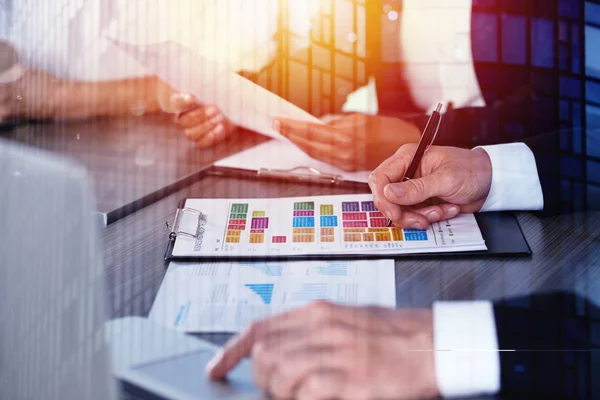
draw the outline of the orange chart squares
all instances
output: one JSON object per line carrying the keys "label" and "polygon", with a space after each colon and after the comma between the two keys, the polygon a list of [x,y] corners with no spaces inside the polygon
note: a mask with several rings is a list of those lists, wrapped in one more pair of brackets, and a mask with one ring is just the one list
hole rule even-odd
{"label": "orange chart squares", "polygon": [[240,239],[242,239],[238,236],[227,236],[226,239],[226,243],[240,243]]}
{"label": "orange chart squares", "polygon": [[371,242],[375,241],[375,238],[373,233],[363,233],[362,235],[363,241],[367,242]]}
{"label": "orange chart squares", "polygon": [[376,238],[376,241],[391,241],[391,237],[389,232],[385,233],[381,232],[383,233],[377,233],[375,234]]}
{"label": "orange chart squares", "polygon": [[298,243],[311,243],[315,241],[315,236],[313,235],[293,235],[293,242]]}
{"label": "orange chart squares", "polygon": [[334,228],[321,228],[321,230],[320,231],[322,236],[333,236],[334,234]]}
{"label": "orange chart squares", "polygon": [[392,237],[394,241],[403,241],[404,239],[403,233],[401,229],[397,228],[393,228],[391,229],[392,233]]}
{"label": "orange chart squares", "polygon": [[254,244],[264,243],[264,234],[251,234],[250,237],[250,243],[256,243]]}
{"label": "orange chart squares", "polygon": [[347,242],[360,242],[362,241],[361,234],[359,233],[345,233],[344,236],[344,240]]}

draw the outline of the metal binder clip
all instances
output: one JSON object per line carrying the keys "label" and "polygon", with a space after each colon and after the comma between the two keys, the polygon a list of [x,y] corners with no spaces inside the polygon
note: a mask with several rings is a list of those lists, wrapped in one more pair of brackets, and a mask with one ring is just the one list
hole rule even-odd
{"label": "metal binder clip", "polygon": [[[186,207],[177,209],[174,221],[169,238],[173,240],[178,236],[183,236],[190,237],[196,239],[198,236],[196,232],[192,233],[179,230],[180,218],[183,213],[192,213],[198,215],[198,224],[199,226],[201,221],[206,221],[206,216],[201,211],[191,208]],[[167,227],[169,227],[168,222],[167,223]]]}
{"label": "metal binder clip", "polygon": [[[271,169],[266,169],[262,168],[258,170],[258,175],[260,176],[300,180],[314,182],[321,182],[335,184],[342,182],[343,178],[338,175],[330,175],[321,173],[318,169],[306,166],[300,166],[294,168],[285,170]],[[299,172],[304,171],[306,172]]]}

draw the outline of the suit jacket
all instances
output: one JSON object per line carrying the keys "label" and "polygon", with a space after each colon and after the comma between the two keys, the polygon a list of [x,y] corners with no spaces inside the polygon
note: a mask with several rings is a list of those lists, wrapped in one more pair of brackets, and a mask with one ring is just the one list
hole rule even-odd
{"label": "suit jacket", "polygon": [[600,398],[600,311],[599,307],[582,297],[569,292],[555,292],[499,301],[494,306],[494,311],[500,350],[517,350],[500,352],[501,376],[501,397],[506,398],[562,398]]}
{"label": "suit jacket", "polygon": [[[596,166],[600,167],[600,161],[590,158],[589,154],[600,154],[600,141],[590,139],[600,122],[585,117],[586,86],[589,75],[584,64],[584,0],[473,0],[471,24],[471,40],[475,71],[487,107],[451,108],[445,115],[435,144],[472,148],[476,146],[523,141],[534,151],[544,194],[545,206],[543,214],[552,214],[600,208],[600,177],[590,172]],[[380,95],[384,114],[394,114],[394,105],[389,100],[389,93]],[[428,117],[420,114],[411,120],[423,129]],[[388,76],[384,87],[377,89],[385,92],[388,82],[392,78]],[[586,96],[593,96],[589,88]],[[396,79],[402,80],[401,72]]]}

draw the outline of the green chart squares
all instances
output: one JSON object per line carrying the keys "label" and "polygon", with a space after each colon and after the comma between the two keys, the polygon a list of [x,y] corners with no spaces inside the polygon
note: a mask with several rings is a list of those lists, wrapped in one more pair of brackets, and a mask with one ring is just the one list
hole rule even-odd
{"label": "green chart squares", "polygon": [[294,203],[294,210],[314,210],[315,206],[314,202],[296,202],[298,203]]}
{"label": "green chart squares", "polygon": [[247,214],[248,208],[248,204],[232,204],[231,209],[231,214]]}

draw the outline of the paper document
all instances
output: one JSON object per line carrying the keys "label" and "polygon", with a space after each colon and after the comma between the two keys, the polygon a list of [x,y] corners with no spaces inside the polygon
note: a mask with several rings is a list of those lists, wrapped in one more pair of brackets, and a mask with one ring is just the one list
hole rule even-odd
{"label": "paper document", "polygon": [[111,39],[113,43],[139,62],[176,90],[194,95],[200,103],[216,105],[233,124],[273,138],[287,141],[288,140],[272,128],[272,119],[279,117],[322,124],[323,122],[309,113],[260,86],[241,76],[224,65],[220,65],[198,53],[177,43],[171,42],[142,46],[119,42]]}
{"label": "paper document", "polygon": [[278,170],[290,170],[299,167],[310,167],[316,169],[322,174],[339,177],[346,181],[367,183],[370,173],[369,171],[351,172],[346,172],[327,163],[315,160],[291,143],[275,140],[271,140],[248,149],[216,162],[215,166],[231,168],[238,168],[257,171],[261,169]]}
{"label": "paper document", "polygon": [[239,263],[171,263],[150,312],[149,318],[156,322],[182,331],[193,332],[236,332],[245,328],[254,321],[296,308],[316,300],[329,300],[339,304],[356,305],[377,305],[387,307],[396,307],[394,260],[381,260],[359,260]]}
{"label": "paper document", "polygon": [[362,254],[400,254],[480,250],[486,249],[483,237],[473,214],[462,214],[451,220],[432,224],[428,230],[400,229],[386,226],[386,217],[377,210],[373,202],[373,196],[368,194],[287,198],[255,199],[186,199],[185,207],[200,211],[203,215],[187,214],[179,220],[179,231],[195,234],[197,238],[180,235],[175,241],[172,257],[255,257],[309,255]]}

